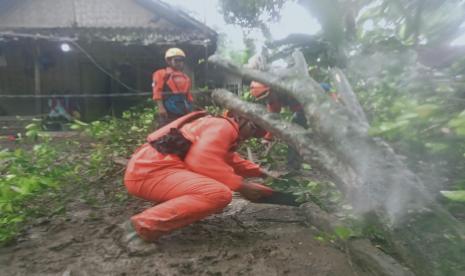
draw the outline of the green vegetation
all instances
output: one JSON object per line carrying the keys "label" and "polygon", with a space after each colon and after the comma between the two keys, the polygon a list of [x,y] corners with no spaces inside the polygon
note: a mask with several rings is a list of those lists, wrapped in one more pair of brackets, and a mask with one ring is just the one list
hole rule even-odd
{"label": "green vegetation", "polygon": [[[463,1],[368,1],[304,0],[299,2],[318,19],[322,27],[320,34],[287,41],[285,51],[301,49],[310,64],[309,72],[317,81],[328,80],[327,73],[331,67],[343,67],[369,119],[371,126],[369,133],[387,140],[400,153],[406,156],[406,163],[423,178],[434,195],[443,197],[442,203],[455,214],[463,214],[465,198],[465,59],[460,54],[463,46],[455,47],[450,44],[462,32],[465,15]],[[91,123],[75,122],[69,128],[82,131],[85,142],[55,141],[44,135],[35,124],[28,125],[25,137],[20,140],[21,148],[16,150],[0,150],[0,243],[9,240],[19,231],[21,223],[38,213],[31,202],[40,195],[47,195],[50,199],[65,184],[83,185],[112,171],[118,158],[127,158],[153,128],[155,108],[141,106],[124,112],[121,119],[108,117]],[[344,202],[343,196],[330,179],[320,178],[313,164],[303,164],[300,174],[288,173],[277,179],[267,179],[266,183],[274,188],[297,195],[302,202],[312,201],[326,211],[350,209]],[[228,21],[248,28],[255,27],[266,31],[264,18],[275,20],[286,1],[253,1],[221,0],[222,8]],[[322,233],[317,239],[323,241],[346,240],[352,237],[366,237],[386,252],[396,256],[395,246],[389,242],[391,233],[405,237],[415,231],[392,233],[385,229],[377,216],[368,217],[361,223],[348,217],[348,226],[336,227],[332,233]],[[252,139],[240,149],[245,156],[247,147],[257,154],[257,162],[271,170],[280,168],[286,161],[287,145],[278,142],[269,150],[260,140]],[[243,52],[229,50],[225,39],[218,47],[221,54],[242,65],[255,50],[248,39],[249,49]],[[415,222],[419,231],[432,229],[441,234],[442,224],[434,223],[425,216]],[[409,236],[412,248],[425,252],[429,241],[418,241],[416,236]],[[457,263],[449,262],[448,256],[440,267],[446,276]],[[285,109],[281,114],[283,118],[289,120],[292,113]],[[220,114],[222,110],[217,107],[208,107],[209,112]],[[243,99],[252,100],[251,94],[244,90]],[[272,55],[280,52],[283,48],[278,47],[269,51]],[[451,251],[434,243],[435,250]],[[272,45],[269,34],[264,34],[270,49]],[[464,251],[451,250],[456,258]],[[64,209],[58,206],[50,212],[60,212]],[[452,234],[444,233],[446,239],[454,239]]]}
{"label": "green vegetation", "polygon": [[[263,31],[267,49],[262,53],[271,60],[287,55],[297,48],[303,53],[309,65],[309,73],[318,83],[328,78],[316,73],[335,67],[343,68],[369,120],[370,125],[369,134],[389,142],[410,169],[416,173],[431,194],[459,220],[464,218],[463,196],[465,189],[465,98],[464,87],[465,71],[464,46],[455,43],[459,37],[463,41],[465,14],[465,3],[461,1],[408,0],[404,1],[346,0],[300,0],[299,4],[317,19],[321,26],[321,31],[313,35],[290,34],[286,39],[275,40]],[[463,239],[456,239],[463,232],[462,223],[456,222],[460,230],[453,234],[446,233],[446,221],[456,221],[446,212],[433,215],[412,214],[417,218],[397,226],[402,232],[384,228],[388,225],[378,214],[373,214],[373,220],[368,217],[361,221],[348,222],[351,231],[339,230],[334,233],[324,233],[317,238],[324,242],[355,235],[368,238],[387,253],[406,263],[420,275],[463,275]],[[259,0],[221,0],[225,19],[245,27],[264,30],[263,26],[277,18],[280,10],[287,1]],[[303,192],[312,195],[312,185],[305,187],[308,180],[292,182],[287,179],[275,184],[285,189],[289,186],[302,188]],[[360,151],[361,161],[365,152]]]}
{"label": "green vegetation", "polygon": [[[113,171],[117,160],[122,158],[127,159],[137,146],[143,143],[147,134],[154,128],[154,119],[155,109],[145,105],[133,108],[123,113],[122,118],[105,117],[101,120],[88,123],[77,121],[70,125],[70,129],[79,131],[79,136],[68,140],[53,139],[40,129],[40,121],[27,126],[26,136],[19,140],[18,149],[14,150],[3,149],[0,153],[1,160],[0,167],[0,221],[1,225],[0,242],[6,242],[15,236],[21,229],[21,223],[32,217],[43,215],[49,215],[65,211],[64,202],[59,202],[50,210],[42,210],[43,206],[34,202],[36,198],[47,198],[47,201],[60,200],[60,191],[69,184],[82,189],[84,199],[91,204],[93,200],[91,195],[87,195],[85,190]],[[334,209],[336,205],[340,203],[341,197],[334,184],[329,181],[313,181],[300,174],[291,173],[284,176],[280,180],[267,179],[268,184],[280,190],[296,194],[302,202],[309,201],[316,201],[323,209]],[[263,165],[276,169],[286,162],[287,145],[277,142],[266,155],[260,155],[257,161]],[[246,147],[251,148],[254,153],[265,152],[266,146],[257,139],[251,139],[240,149],[246,157]],[[220,114],[224,111],[218,107],[210,106],[206,109],[213,114]],[[304,164],[303,172],[311,172],[312,168],[309,164]],[[290,119],[290,113],[287,109],[282,112],[283,118]]]}
{"label": "green vegetation", "polygon": [[452,42],[462,34],[465,6],[462,1],[385,1],[363,0],[354,1],[338,0],[303,0],[298,3],[318,20],[322,31],[312,36],[290,36],[282,41],[274,41],[262,26],[279,18],[280,11],[287,1],[243,1],[221,0],[221,6],[226,20],[246,28],[256,28],[262,30],[271,56],[289,52],[294,49],[301,49],[310,65],[309,72],[318,81],[326,81],[329,77],[323,73],[329,68],[336,66],[344,68],[371,124],[370,135],[383,137],[392,144],[398,152],[408,157],[407,161],[410,167],[424,177],[426,183],[438,197],[440,189],[464,191],[465,175],[465,103],[464,85],[465,61],[462,53],[465,46],[454,46]]}
{"label": "green vegetation", "polygon": [[0,149],[0,243],[6,242],[15,236],[21,228],[21,222],[37,215],[50,215],[64,210],[64,203],[60,203],[51,210],[44,211],[44,204],[35,204],[35,199],[43,195],[49,201],[53,201],[61,189],[68,184],[84,188],[95,179],[100,179],[114,169],[114,158],[127,158],[137,146],[143,143],[147,133],[153,128],[154,108],[144,107],[137,107],[123,113],[122,119],[108,117],[91,123],[76,122],[69,127],[83,132],[83,136],[68,141],[57,139],[53,139],[40,129],[40,121],[27,126],[26,137],[20,138],[17,150]]}
{"label": "green vegetation", "polygon": [[66,152],[65,147],[70,147],[72,143],[64,143],[62,146],[52,145],[50,137],[40,131],[40,122],[30,124],[26,128],[26,135],[18,142],[24,146],[14,150],[0,149],[0,175],[0,243],[7,241],[17,233],[17,225],[28,217],[34,215],[38,210],[31,208],[31,200],[46,191],[51,198],[55,191],[64,182],[68,179],[73,179],[77,175],[79,166],[74,165],[73,157],[68,154],[63,154]]}

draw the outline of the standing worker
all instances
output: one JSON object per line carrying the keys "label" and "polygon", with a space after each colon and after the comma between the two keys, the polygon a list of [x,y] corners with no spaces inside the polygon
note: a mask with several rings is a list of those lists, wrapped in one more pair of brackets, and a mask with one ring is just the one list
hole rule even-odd
{"label": "standing worker", "polygon": [[255,201],[277,195],[273,190],[263,185],[244,181],[243,177],[257,177],[270,174],[252,162],[241,158],[234,150],[240,142],[252,137],[261,136],[265,133],[252,122],[238,116],[228,117],[217,117],[209,115],[203,111],[197,111],[186,115],[157,130],[149,135],[146,143],[136,150],[129,162],[125,173],[124,182],[129,193],[141,198],[159,203],[158,204],[132,217],[130,222],[125,223],[126,238],[124,241],[128,247],[133,240],[137,243],[142,243],[141,239],[133,239],[138,236],[146,241],[155,241],[161,236],[218,212],[228,205],[232,198],[232,191],[236,191],[242,194],[247,200]]}
{"label": "standing worker", "polygon": [[153,74],[153,100],[157,103],[158,109],[158,127],[161,127],[186,114],[192,111],[193,98],[190,91],[191,87],[191,79],[183,72],[184,68],[184,62],[186,57],[185,52],[178,48],[169,48],[165,54],[165,60],[167,64],[166,68],[158,70]]}

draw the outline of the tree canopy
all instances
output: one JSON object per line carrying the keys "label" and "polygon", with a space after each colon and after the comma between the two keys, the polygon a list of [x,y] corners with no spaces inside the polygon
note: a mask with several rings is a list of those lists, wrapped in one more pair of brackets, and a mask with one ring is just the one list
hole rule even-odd
{"label": "tree canopy", "polygon": [[[264,53],[275,58],[285,57],[296,49],[300,50],[308,63],[306,72],[317,81],[328,80],[335,67],[342,67],[367,117],[369,126],[367,132],[370,137],[385,139],[396,152],[405,155],[405,166],[420,178],[418,188],[440,202],[445,207],[456,217],[450,217],[448,213],[440,211],[433,216],[414,219],[392,233],[395,240],[403,239],[398,250],[407,245],[410,256],[422,256],[423,261],[416,263],[423,275],[459,275],[463,270],[461,263],[463,256],[463,222],[457,222],[459,237],[454,244],[440,238],[445,229],[456,222],[455,218],[463,218],[464,207],[465,169],[465,46],[452,43],[465,33],[465,1],[412,0],[402,1],[362,0],[358,1],[330,0],[298,0],[299,4],[318,20],[322,27],[321,33],[313,35],[291,34],[286,39],[277,40],[269,39]],[[310,125],[310,133],[318,133],[309,142],[294,141],[299,133],[289,137],[285,136],[288,126],[282,133],[287,142],[301,145],[301,149],[312,147],[312,156],[328,157],[332,154],[321,154],[323,148],[329,152],[339,152],[352,141],[356,144],[362,139],[352,133],[338,136],[338,130],[324,134],[324,121],[334,121],[338,114],[330,109],[323,112],[329,105],[320,98],[310,98],[317,94],[319,88],[308,81],[301,85],[287,83],[268,70],[265,74],[236,70],[257,80],[262,81],[278,91],[283,90],[307,104],[305,108],[307,117],[314,120]],[[333,159],[351,163],[349,167],[355,168],[362,163],[356,175],[370,175],[368,182],[387,181],[383,187],[402,182],[407,186],[408,179],[397,173],[376,174],[371,168],[364,172],[363,161],[370,160],[371,165],[383,159],[367,154],[370,143],[365,142],[366,151],[356,146],[346,148],[346,156]],[[244,27],[256,27],[262,29],[269,21],[279,19],[279,8],[285,4],[281,1],[274,6],[272,16],[260,16],[269,12],[262,1],[234,1],[255,4],[255,14],[253,20],[246,19],[251,15],[244,16],[241,4],[234,10],[222,9],[232,21]],[[417,239],[420,236],[438,237],[435,243],[435,253],[428,254]],[[380,202],[391,196],[399,209],[410,210],[398,202],[408,197],[405,193],[392,194],[379,191]],[[337,163],[327,161],[326,166],[337,174],[344,174],[344,170]],[[301,83],[309,76],[300,75],[293,76]],[[341,128],[350,128],[354,120],[348,120]],[[332,78],[333,89],[344,89],[337,85],[338,81]],[[222,0],[223,8],[233,1]],[[415,235],[407,234],[420,225]],[[278,123],[268,123],[270,127],[279,128]],[[445,265],[451,260],[450,256],[461,256]],[[277,3],[269,0],[266,7]],[[389,162],[387,151],[383,158]],[[381,170],[390,171],[389,165]],[[266,116],[262,115],[258,120],[265,120]],[[350,103],[346,102],[345,107],[350,109]],[[434,228],[439,224],[443,224],[442,228]],[[428,231],[437,233],[429,236]],[[235,67],[224,66],[230,70]],[[325,136],[325,141],[318,141]]]}

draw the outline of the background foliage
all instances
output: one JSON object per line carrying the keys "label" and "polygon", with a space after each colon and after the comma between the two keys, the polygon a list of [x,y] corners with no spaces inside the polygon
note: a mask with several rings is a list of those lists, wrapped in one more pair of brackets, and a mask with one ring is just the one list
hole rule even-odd
{"label": "background foliage", "polygon": [[[465,46],[455,46],[454,40],[465,33],[465,1],[410,0],[406,1],[370,0],[300,0],[296,1],[320,22],[322,27],[320,33],[313,35],[291,35],[282,41],[271,41],[268,46],[272,52],[287,49],[299,49],[303,51],[312,70],[322,72],[333,66],[343,67],[370,120],[372,127],[369,132],[375,136],[381,136],[393,144],[397,151],[407,156],[409,165],[423,176],[430,189],[438,195],[437,191],[441,189],[463,189],[465,185],[465,84],[464,80],[465,64]],[[281,1],[243,1],[221,0],[226,20],[243,26],[260,28],[264,24],[279,17],[279,9],[285,4]],[[247,7],[252,4],[254,13],[266,13],[272,3],[274,9],[271,16],[254,16],[253,21]],[[235,3],[241,3],[232,8],[228,8]]]}

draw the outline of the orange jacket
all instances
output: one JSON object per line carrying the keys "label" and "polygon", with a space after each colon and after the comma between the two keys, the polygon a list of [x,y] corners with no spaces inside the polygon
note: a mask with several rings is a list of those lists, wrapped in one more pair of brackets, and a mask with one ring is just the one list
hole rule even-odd
{"label": "orange jacket", "polygon": [[175,70],[169,67],[155,71],[152,77],[153,81],[153,100],[163,100],[163,92],[169,92],[165,90],[169,90],[175,94],[181,93],[186,95],[188,101],[192,102],[193,98],[190,91],[191,87],[191,80],[187,75],[180,71]]}
{"label": "orange jacket", "polygon": [[[282,96],[272,95],[272,90],[267,97],[267,108],[269,112],[276,113],[280,112],[283,105],[285,106],[287,105],[294,112],[302,110],[302,106],[295,100],[290,97],[286,96]],[[270,91],[270,87],[266,86],[266,85],[256,81],[252,81],[250,85],[250,91],[252,96],[259,98],[266,93]]]}
{"label": "orange jacket", "polygon": [[[297,112],[302,110],[302,106],[295,100],[289,97],[285,96],[281,96],[274,95],[272,91],[270,91],[270,87],[266,85],[256,81],[252,81],[250,85],[250,91],[252,96],[259,98],[263,96],[267,93],[270,93],[266,96],[267,102],[266,107],[269,112],[274,113],[280,113],[283,105],[285,106],[288,105],[292,112]],[[270,132],[267,132],[263,138],[266,140],[272,140],[273,136]]]}
{"label": "orange jacket", "polygon": [[171,154],[164,155],[158,152],[148,143],[144,144],[133,154],[127,168],[125,176],[125,180],[140,180],[144,178],[149,174],[162,176],[170,174],[170,168],[186,169],[202,175],[210,177],[226,185],[232,190],[237,190],[240,186],[244,177],[258,177],[262,174],[259,166],[251,162],[240,157],[237,153],[231,150],[236,144],[238,137],[238,126],[236,122],[229,118],[206,116],[202,117],[191,122],[184,123],[190,119],[200,115],[203,111],[191,113],[180,118],[152,133],[147,138],[148,142],[154,141],[168,132],[170,128],[181,126],[180,130],[186,139],[190,140],[192,144],[184,160],[181,160],[178,156]]}

